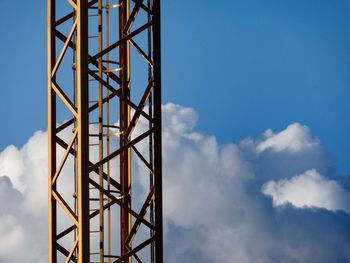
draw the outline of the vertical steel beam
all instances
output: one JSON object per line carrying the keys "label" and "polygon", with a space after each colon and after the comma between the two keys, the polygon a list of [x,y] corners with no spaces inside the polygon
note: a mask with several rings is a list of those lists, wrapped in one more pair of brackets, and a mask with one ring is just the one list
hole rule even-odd
{"label": "vertical steel beam", "polygon": [[[154,140],[153,136],[149,136],[149,163],[151,167],[154,167],[154,150],[153,148],[154,144]],[[149,28],[148,29],[148,54],[147,54],[149,58],[152,58],[153,53],[152,36],[152,27],[151,27]],[[153,263],[155,262],[155,242],[152,242],[150,246],[150,262]],[[149,105],[148,106],[150,116],[153,116],[153,94],[151,91],[148,101]],[[153,171],[149,171],[149,188],[150,190],[154,188],[154,176]],[[154,225],[154,202],[151,202],[150,207],[150,218],[149,218],[152,225]],[[153,70],[152,66],[148,63],[148,77],[149,81],[154,78],[153,77]],[[150,22],[152,21],[152,17],[150,13],[148,13],[147,16],[147,21]],[[147,8],[151,9],[151,0],[147,0]],[[154,238],[154,230],[150,228],[150,236]],[[149,120],[149,129],[153,128],[153,124],[151,120]]]}
{"label": "vertical steel beam", "polygon": [[[110,255],[112,254],[112,250],[111,239],[112,235],[111,230],[111,209],[112,208],[108,207],[107,212],[107,254]],[[107,48],[109,45],[109,30],[110,32],[109,23],[109,10],[107,7],[105,15],[105,44]],[[106,116],[107,134],[110,134],[110,105],[109,100],[106,104]],[[110,181],[111,177],[111,166],[109,161],[107,164],[107,191],[109,192],[111,189]],[[111,137],[107,136],[106,141],[106,156],[110,155],[111,150],[110,143],[110,138]],[[108,52],[106,55],[107,64],[107,68],[109,68],[110,64],[109,63],[110,57]],[[109,98],[110,94],[110,90],[107,90],[107,98]],[[106,0],[106,6],[109,6],[109,0]],[[110,263],[112,259],[108,257],[108,263]],[[109,78],[107,75],[107,82],[109,85]],[[108,203],[112,201],[109,197],[108,200],[107,198]]]}
{"label": "vertical steel beam", "polygon": [[[103,86],[100,81],[98,84],[98,98],[99,110],[98,115],[99,135],[98,133],[99,139],[99,160],[101,161],[104,156],[104,150],[103,143],[104,145],[103,136]],[[100,230],[99,237],[99,249],[100,263],[104,263],[104,207],[103,209],[104,203],[104,194],[100,190],[99,197],[99,232]],[[98,0],[98,51],[101,52],[103,48],[103,33],[102,29],[103,25],[102,9],[103,5],[103,0]],[[99,77],[103,80],[103,56],[98,61],[98,65]],[[102,188],[104,188],[103,169],[103,165],[99,167],[99,183]]]}
{"label": "vertical steel beam", "polygon": [[156,234],[155,238],[155,263],[163,263],[163,233],[162,192],[162,133],[161,101],[161,39],[160,0],[153,0],[153,55],[154,77],[154,148],[154,158],[155,202],[155,230]]}
{"label": "vertical steel beam", "polygon": [[[120,157],[120,179],[122,191],[124,197],[122,200],[124,207],[121,207],[120,219],[121,231],[120,241],[121,247],[121,257],[128,253],[127,238],[131,230],[131,215],[125,207],[131,208],[131,156],[130,147],[126,150],[121,152]],[[126,41],[119,46],[119,55],[121,70],[120,78],[121,80],[121,85],[120,85],[123,97],[130,99],[130,45],[129,41]],[[130,107],[124,100],[120,99],[120,129],[122,133],[120,137],[120,148],[124,147],[130,140],[130,136],[125,136],[124,133],[128,128],[130,124]],[[121,39],[127,35],[129,31],[125,32],[124,29],[129,17],[130,10],[130,0],[120,0],[119,17],[119,38]],[[131,263],[131,257],[129,257],[127,262]]]}
{"label": "vertical steel beam", "polygon": [[56,201],[51,194],[55,187],[56,184],[52,185],[52,180],[56,172],[56,95],[52,89],[52,79],[51,74],[56,62],[56,48],[54,30],[56,0],[47,0],[47,30],[48,52],[47,56],[48,60],[48,175],[49,173],[48,182],[49,195],[48,208],[48,228],[48,259],[49,263],[56,263],[57,261],[56,234],[57,236],[57,206]]}
{"label": "vertical steel beam", "polygon": [[77,140],[77,185],[78,191],[77,195],[78,213],[78,237],[79,241],[78,246],[78,262],[81,263],[90,262],[90,238],[89,215],[89,131],[89,125],[88,102],[89,98],[88,91],[88,5],[86,0],[76,0],[77,7],[76,11],[77,27],[76,60],[76,76],[77,84],[76,88],[77,100],[77,111],[78,115],[77,122],[78,133]]}

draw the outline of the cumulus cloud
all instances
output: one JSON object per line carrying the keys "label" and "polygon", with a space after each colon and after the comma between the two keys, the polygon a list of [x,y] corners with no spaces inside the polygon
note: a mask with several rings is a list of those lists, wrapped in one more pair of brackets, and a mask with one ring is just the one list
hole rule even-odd
{"label": "cumulus cloud", "polygon": [[308,127],[299,123],[295,123],[290,125],[284,130],[276,134],[269,128],[263,135],[264,139],[260,142],[258,144],[256,148],[258,152],[262,152],[270,149],[271,150],[276,152],[287,151],[293,153],[304,151],[318,147],[319,144],[317,140],[316,140],[310,136]]}
{"label": "cumulus cloud", "polygon": [[24,236],[24,231],[21,224],[19,223],[17,218],[11,215],[5,215],[7,214],[0,216],[0,245],[1,243],[0,251],[0,255],[2,255],[2,257],[10,259],[13,258],[13,254],[17,252],[16,248],[18,247],[22,247],[23,246]]}
{"label": "cumulus cloud", "polygon": [[9,174],[11,175],[11,182],[16,185],[16,188],[21,191],[24,191],[25,185],[21,182],[20,178],[24,171],[24,166],[23,161],[18,150],[15,146],[12,145],[8,147],[0,154],[0,163],[2,164],[0,167],[0,174],[4,175]]}
{"label": "cumulus cloud", "polygon": [[[347,189],[339,182],[330,180],[327,175],[335,172],[331,158],[306,126],[296,123],[279,132],[268,130],[258,138],[247,138],[237,143],[220,145],[215,137],[196,131],[195,127],[199,116],[194,109],[170,103],[163,106],[164,205],[165,247],[165,262],[237,262],[241,263],[296,262],[350,262],[350,239],[349,214],[337,210],[350,211],[346,203],[350,201]],[[29,258],[27,254],[16,254],[14,259],[4,249],[0,251],[0,262],[46,262],[46,200],[46,161],[46,132],[37,132],[29,140],[20,150],[13,146],[6,148],[0,155],[0,236],[14,240],[10,248],[14,251],[31,251]],[[134,169],[140,170],[142,165],[136,161]],[[4,239],[0,238],[0,247],[6,247]],[[145,127],[146,123],[141,123],[140,131]],[[305,193],[313,194],[309,196],[299,197]],[[138,145],[140,152],[144,150],[142,145]],[[41,209],[33,209],[35,204]]]}
{"label": "cumulus cloud", "polygon": [[298,175],[289,179],[284,179],[277,181],[270,181],[262,186],[263,193],[272,197],[274,206],[280,206],[287,203],[290,203],[296,207],[302,208],[305,207],[312,207],[329,209],[330,211],[343,210],[350,213],[350,192],[345,190],[340,184],[333,180],[330,180],[319,174],[315,169],[311,169],[302,174]]}

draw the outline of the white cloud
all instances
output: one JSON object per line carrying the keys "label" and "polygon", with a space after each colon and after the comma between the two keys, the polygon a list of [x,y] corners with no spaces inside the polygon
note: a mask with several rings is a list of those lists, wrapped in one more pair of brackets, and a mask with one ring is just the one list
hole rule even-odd
{"label": "white cloud", "polygon": [[[236,144],[219,145],[215,137],[197,132],[195,128],[198,117],[197,112],[193,109],[170,103],[163,106],[164,206],[165,244],[165,262],[212,262],[266,263],[271,262],[350,262],[350,226],[348,228],[349,214],[313,209],[294,209],[290,205],[282,210],[273,208],[271,201],[260,191],[264,184],[264,193],[268,190],[271,195],[297,202],[299,192],[303,193],[305,187],[300,178],[304,178],[314,193],[322,200],[329,199],[333,200],[327,208],[324,202],[322,207],[332,210],[345,209],[344,201],[348,198],[346,192],[338,182],[331,181],[324,176],[311,176],[305,172],[313,168],[325,176],[332,164],[328,155],[321,145],[317,138],[313,137],[307,127],[296,123],[279,132],[266,131],[260,139],[247,138]],[[47,184],[47,151],[46,132],[36,132],[21,149],[10,146],[0,153],[0,220],[7,227],[0,228],[1,237],[8,236],[10,240],[16,240],[10,248],[14,251],[30,251],[30,253],[18,253],[14,256],[0,250],[0,262],[46,262],[47,238],[46,220]],[[144,169],[140,163],[136,162],[138,172]],[[5,241],[0,238],[0,247],[6,247]],[[142,123],[136,133],[145,128],[146,123]],[[137,145],[140,151],[145,151],[145,145]],[[306,202],[315,202],[316,198]],[[140,177],[141,182],[147,177]],[[327,194],[323,193],[328,188]]]}
{"label": "white cloud", "polygon": [[24,233],[22,226],[18,222],[17,218],[12,215],[7,215],[5,214],[0,217],[0,254],[1,256],[10,258],[12,254],[16,253],[17,252],[16,248],[21,246],[23,245]]}
{"label": "white cloud", "polygon": [[314,139],[310,136],[308,127],[297,123],[295,123],[290,125],[284,130],[276,134],[272,130],[268,130],[263,134],[264,138],[257,146],[257,151],[261,152],[265,151],[269,149],[276,152],[287,151],[293,153],[308,150],[318,146],[319,145],[318,141]]}
{"label": "white cloud", "polygon": [[333,180],[330,180],[319,174],[315,169],[311,169],[302,174],[296,176],[290,179],[284,179],[277,181],[270,181],[263,185],[262,190],[264,194],[272,197],[274,206],[280,206],[287,203],[290,203],[299,208],[307,207],[324,208],[332,211],[343,210],[350,213],[350,192],[346,191],[340,184]]}
{"label": "white cloud", "polygon": [[0,167],[0,176],[6,175],[9,174],[11,175],[11,182],[15,185],[17,189],[23,192],[25,188],[25,185],[21,181],[20,179],[24,172],[24,167],[23,160],[18,150],[15,146],[11,145],[6,148],[0,155],[0,163],[2,164]]}

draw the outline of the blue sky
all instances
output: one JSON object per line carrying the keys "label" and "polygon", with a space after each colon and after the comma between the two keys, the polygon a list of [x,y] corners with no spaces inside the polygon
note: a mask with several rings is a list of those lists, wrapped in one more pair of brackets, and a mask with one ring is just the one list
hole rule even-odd
{"label": "blue sky", "polygon": [[[350,135],[350,102],[350,2],[343,0],[256,0],[210,1],[162,0],[163,98],[164,226],[165,262],[201,263],[236,262],[242,263],[299,262],[341,263],[350,261]],[[47,262],[47,165],[47,150],[46,19],[45,1],[7,0],[0,0],[0,48],[1,104],[0,159],[0,262]],[[143,190],[142,173],[143,164],[134,160],[133,165],[134,183]],[[70,196],[71,183],[63,181],[59,185]],[[69,178],[74,163],[69,159],[64,177]],[[63,131],[62,138],[69,137],[69,131]],[[71,244],[62,244],[69,248]]]}
{"label": "blue sky", "polygon": [[[349,120],[350,104],[348,100],[350,93],[350,3],[346,1],[303,0],[289,1],[265,0],[207,1],[163,0],[163,102],[169,101],[196,108],[200,115],[199,129],[209,134],[215,134],[220,142],[236,141],[248,135],[256,136],[268,128],[279,130],[294,122],[299,122],[308,126],[320,139],[335,159],[338,169],[345,174],[350,172],[349,158],[350,154]],[[0,68],[2,79],[0,95],[3,99],[0,105],[1,119],[5,129],[1,129],[0,150],[11,144],[21,146],[34,131],[46,128],[46,12],[44,1],[19,1],[15,11],[10,12],[13,8],[13,1],[2,0],[0,33],[3,40],[0,44],[2,62]]]}

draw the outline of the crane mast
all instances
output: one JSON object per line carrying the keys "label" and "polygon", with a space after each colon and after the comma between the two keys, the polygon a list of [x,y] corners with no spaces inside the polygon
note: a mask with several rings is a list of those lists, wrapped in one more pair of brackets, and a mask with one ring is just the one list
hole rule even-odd
{"label": "crane mast", "polygon": [[49,262],[102,263],[106,262],[121,263],[142,262],[163,263],[162,188],[161,94],[160,4],[160,0],[47,0],[48,36],[48,156],[49,163],[48,172]]}

